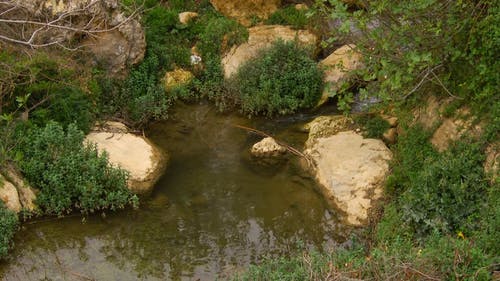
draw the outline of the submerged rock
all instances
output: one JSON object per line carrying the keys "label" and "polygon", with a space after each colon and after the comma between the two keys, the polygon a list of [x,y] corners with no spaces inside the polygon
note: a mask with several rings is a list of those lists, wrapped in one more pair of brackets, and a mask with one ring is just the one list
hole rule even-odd
{"label": "submerged rock", "polygon": [[223,57],[222,61],[225,77],[228,78],[235,74],[241,65],[257,56],[261,50],[270,47],[272,43],[280,39],[286,41],[298,40],[296,41],[299,43],[306,46],[316,47],[319,38],[308,30],[295,30],[287,26],[275,25],[263,25],[249,28],[249,37],[247,42],[240,45],[232,47],[230,51]]}
{"label": "submerged rock", "polygon": [[282,155],[287,152],[286,148],[278,144],[275,139],[274,139],[270,137],[266,137],[259,142],[254,144],[251,149],[251,152],[253,156],[260,157],[274,157]]}
{"label": "submerged rock", "polygon": [[86,137],[86,142],[95,143],[99,151],[106,151],[109,157],[109,162],[128,171],[130,176],[128,183],[128,187],[133,193],[142,194],[150,192],[166,167],[167,157],[164,153],[146,138],[122,131],[124,125],[120,123],[118,127],[104,123],[108,125],[96,131],[89,133]]}
{"label": "submerged rock", "polygon": [[[392,153],[381,140],[364,138],[359,134],[353,131],[346,131],[346,127],[342,125],[340,117],[334,118],[323,117],[310,123],[310,136],[306,143],[305,153],[314,163],[312,171],[327,201],[346,213],[346,223],[353,225],[362,225],[368,220],[368,212],[374,201],[380,198],[382,193],[382,186],[389,171],[388,161],[392,158]],[[333,125],[328,131],[328,121]]]}
{"label": "submerged rock", "polygon": [[214,7],[218,11],[224,15],[228,17],[236,19],[239,23],[245,26],[250,26],[255,19],[262,20],[266,19],[280,7],[281,0],[210,0],[210,2]]}
{"label": "submerged rock", "polygon": [[325,68],[325,74],[324,78],[325,86],[323,93],[318,105],[324,104],[333,93],[339,90],[342,84],[343,83],[347,82],[351,75],[352,71],[359,69],[363,66],[362,57],[360,53],[355,50],[356,46],[351,44],[352,45],[344,45],[336,50],[326,58],[320,62],[320,65]]}

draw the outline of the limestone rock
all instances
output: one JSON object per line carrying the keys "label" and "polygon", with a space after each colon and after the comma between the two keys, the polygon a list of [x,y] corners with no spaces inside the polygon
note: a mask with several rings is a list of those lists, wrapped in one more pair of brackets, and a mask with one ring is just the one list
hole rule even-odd
{"label": "limestone rock", "polygon": [[179,22],[183,24],[187,24],[193,19],[197,17],[198,17],[198,13],[194,12],[181,12],[183,13],[179,13]]}
{"label": "limestone rock", "polygon": [[176,70],[168,72],[165,75],[165,89],[167,90],[171,90],[173,89],[181,86],[187,84],[193,79],[194,75],[189,71],[181,69],[176,69]]}
{"label": "limestone rock", "polygon": [[397,134],[397,129],[395,128],[391,128],[384,132],[383,137],[384,141],[385,141],[390,144],[394,144],[396,142]]}
{"label": "limestone rock", "polygon": [[308,10],[309,8],[307,4],[301,3],[299,4],[297,4],[293,7],[297,10],[301,11]]}
{"label": "limestone rock", "polygon": [[281,4],[281,0],[210,0],[210,2],[214,7],[218,11],[224,15],[228,17],[236,19],[239,23],[245,26],[251,26],[253,18],[257,17],[259,19],[266,19],[274,12],[279,8]]}
{"label": "limestone rock", "polygon": [[21,203],[20,202],[18,192],[16,188],[12,183],[8,181],[1,175],[0,176],[0,200],[2,200],[5,205],[7,209],[11,210],[17,213],[21,211],[22,207]]}
{"label": "limestone rock", "polygon": [[318,42],[318,37],[309,31],[305,30],[294,30],[290,27],[277,25],[263,25],[249,28],[249,37],[247,42],[240,45],[232,47],[230,51],[223,57],[222,61],[225,77],[228,78],[235,73],[242,64],[251,59],[256,57],[259,52],[264,49],[270,47],[272,43],[279,39],[286,41],[297,40],[301,45],[316,46]]}
{"label": "limestone rock", "polygon": [[[70,27],[55,29],[48,28],[38,32],[37,43],[56,42],[78,42],[80,46],[88,47],[93,54],[96,62],[100,62],[107,67],[110,72],[115,74],[124,71],[127,65],[133,65],[143,60],[146,47],[145,34],[138,18],[127,18],[120,8],[119,0],[103,0],[99,1],[89,0],[16,0],[30,15],[30,20],[40,19],[44,21],[54,20],[65,14],[71,13],[71,20],[59,21],[64,25]],[[104,32],[96,33],[81,41],[82,32],[77,29],[94,30],[101,30]]]}
{"label": "limestone rock", "polygon": [[30,186],[16,170],[12,167],[7,167],[4,172],[4,174],[9,180],[17,189],[19,198],[22,208],[32,212],[38,208],[35,203],[36,199],[36,190]]}
{"label": "limestone rock", "polygon": [[324,79],[325,85],[325,89],[318,105],[324,104],[331,95],[331,94],[339,89],[342,83],[347,82],[352,71],[359,69],[363,67],[362,57],[360,53],[355,50],[356,46],[352,44],[348,45],[344,45],[336,50],[326,58],[319,63],[325,68],[325,74]]}
{"label": "limestone rock", "polygon": [[434,133],[432,136],[430,141],[433,145],[438,151],[443,151],[447,149],[450,143],[457,140],[465,134],[472,136],[478,136],[481,134],[482,130],[481,124],[474,125],[474,120],[470,115],[469,110],[465,108],[457,109],[456,116],[444,119],[442,123]]}
{"label": "limestone rock", "polygon": [[350,126],[354,124],[354,121],[350,117],[346,117],[342,115],[334,115],[332,116],[320,116],[316,118],[312,121],[306,124],[303,129],[309,133],[308,141],[307,139],[306,143],[306,147],[312,145],[318,138],[322,138],[331,136],[343,131],[349,130]]}
{"label": "limestone rock", "polygon": [[93,132],[89,133],[86,137],[86,142],[95,143],[99,151],[106,151],[109,157],[109,162],[128,171],[130,175],[128,185],[130,190],[137,194],[142,194],[150,192],[161,175],[166,165],[167,159],[166,155],[158,148],[151,143],[146,138],[129,133],[101,131]]}
{"label": "limestone rock", "polygon": [[349,225],[363,225],[368,218],[368,212],[372,205],[373,201],[379,199],[382,194],[382,186],[389,171],[388,161],[392,158],[392,153],[381,140],[371,139],[365,139],[360,135],[352,131],[346,131],[331,136],[319,138],[306,147],[305,153],[311,157],[315,164],[313,172],[326,199],[346,213],[346,220]]}
{"label": "limestone rock", "polygon": [[259,142],[254,144],[251,149],[252,156],[253,155],[257,157],[269,157],[278,156],[283,154],[286,153],[286,148],[278,144],[274,139],[270,137],[266,137]]}
{"label": "limestone rock", "polygon": [[494,184],[498,179],[499,170],[500,162],[500,143],[498,140],[497,142],[490,144],[486,149],[486,159],[484,165],[485,172],[490,178],[492,184]]}

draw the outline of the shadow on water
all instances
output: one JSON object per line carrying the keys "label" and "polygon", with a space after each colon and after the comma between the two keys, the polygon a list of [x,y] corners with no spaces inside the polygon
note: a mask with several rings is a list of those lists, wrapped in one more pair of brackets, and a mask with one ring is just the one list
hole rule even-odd
{"label": "shadow on water", "polygon": [[6,280],[83,280],[87,277],[102,280],[213,280],[217,276],[224,278],[266,257],[290,254],[299,249],[328,250],[345,241],[349,228],[338,223],[336,212],[329,209],[315,189],[313,181],[300,169],[297,159],[292,157],[276,166],[263,166],[253,161],[248,153],[249,147],[260,138],[232,126],[236,124],[252,127],[268,132],[296,147],[300,148],[306,137],[296,124],[312,118],[306,115],[271,120],[255,119],[249,120],[238,116],[217,114],[212,106],[203,103],[194,105],[179,105],[169,121],[153,124],[146,135],[171,156],[169,166],[150,197],[143,200],[139,210],[128,210],[108,215],[88,217],[84,222],[78,217],[25,224],[16,238],[16,247],[9,260],[0,266],[0,274]]}

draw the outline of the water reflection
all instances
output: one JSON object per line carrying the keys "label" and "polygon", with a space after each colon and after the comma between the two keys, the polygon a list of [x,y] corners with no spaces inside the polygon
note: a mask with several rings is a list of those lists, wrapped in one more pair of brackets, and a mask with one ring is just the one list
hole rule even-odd
{"label": "water reflection", "polygon": [[224,277],[268,256],[288,254],[296,250],[299,245],[320,250],[334,246],[345,239],[346,228],[338,224],[335,213],[328,210],[325,203],[315,191],[311,180],[304,176],[293,159],[276,168],[258,166],[250,161],[246,152],[256,138],[230,125],[238,124],[264,128],[297,143],[303,142],[304,135],[299,134],[283,121],[274,126],[268,121],[256,120],[249,121],[238,117],[217,115],[211,107],[206,105],[195,105],[179,110],[172,120],[152,126],[149,135],[154,142],[168,151],[171,157],[169,167],[150,198],[144,201],[139,211],[129,210],[103,217],[97,216],[88,218],[84,224],[79,217],[28,224],[16,238],[16,248],[10,260],[0,266],[0,274],[6,280],[81,280],[86,277],[102,280],[212,280],[217,276]]}

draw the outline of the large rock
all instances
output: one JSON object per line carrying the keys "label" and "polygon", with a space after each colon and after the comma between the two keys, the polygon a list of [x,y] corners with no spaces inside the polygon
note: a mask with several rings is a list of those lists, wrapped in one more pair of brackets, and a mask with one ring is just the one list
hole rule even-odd
{"label": "large rock", "polygon": [[8,179],[17,189],[19,198],[22,208],[31,212],[36,211],[37,207],[35,203],[36,201],[36,195],[37,191],[28,184],[24,179],[19,172],[17,172],[11,165],[4,170],[4,174]]}
{"label": "large rock", "polygon": [[[314,162],[312,169],[316,179],[320,186],[321,190],[328,202],[345,212],[347,223],[353,225],[361,225],[367,222],[369,209],[372,207],[373,201],[379,199],[382,193],[382,186],[389,171],[388,161],[392,158],[392,153],[381,140],[371,139],[365,139],[358,133],[351,131],[342,131],[331,135],[326,133],[324,137],[319,134],[311,135],[306,144],[305,154]],[[332,132],[340,129],[341,125],[335,122],[337,129],[332,129]]]}
{"label": "large rock", "polygon": [[161,175],[166,165],[167,159],[166,155],[146,138],[123,131],[124,124],[109,124],[112,122],[107,122],[105,126],[97,131],[93,131],[86,136],[86,141],[96,144],[99,151],[106,151],[109,156],[109,161],[113,164],[127,170],[130,174],[128,185],[130,190],[134,193],[138,194],[142,194],[150,192]]}
{"label": "large rock", "polygon": [[20,202],[18,192],[15,186],[1,175],[0,176],[0,198],[8,209],[13,211],[17,213],[21,211],[22,207],[21,203]]}
{"label": "large rock", "polygon": [[272,43],[279,39],[287,41],[297,40],[300,44],[315,47],[318,42],[318,37],[314,34],[307,30],[294,30],[290,27],[277,25],[263,25],[249,28],[249,37],[247,42],[238,46],[234,46],[222,59],[222,63],[224,70],[225,77],[228,78],[234,74],[242,64],[256,57],[260,51],[271,46]]}
{"label": "large rock", "polygon": [[281,0],[210,0],[210,3],[214,6],[216,10],[228,17],[236,19],[239,23],[245,26],[250,26],[254,18],[256,17],[261,20],[266,19],[274,12],[279,8],[281,4]]}
{"label": "large rock", "polygon": [[80,41],[80,47],[88,47],[94,55],[96,62],[100,62],[112,73],[119,73],[126,69],[127,65],[132,65],[142,61],[145,53],[146,44],[144,31],[137,17],[128,17],[121,11],[119,0],[102,0],[98,1],[90,0],[15,0],[26,10],[30,20],[51,21],[65,15],[71,15],[71,20],[58,21],[54,23],[62,25],[66,28],[47,28],[38,32],[34,43],[41,44],[48,42],[62,42],[63,46],[67,42],[78,42],[84,34],[88,35],[86,39]]}
{"label": "large rock", "polygon": [[355,50],[356,46],[351,44],[352,45],[344,45],[336,50],[326,58],[319,63],[325,70],[325,74],[324,78],[325,86],[322,97],[319,102],[319,105],[324,104],[333,93],[339,90],[342,83],[347,82],[351,75],[352,71],[359,69],[363,67],[362,57],[360,53]]}

